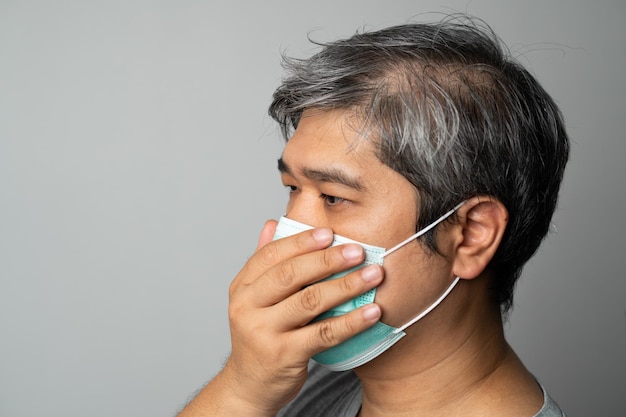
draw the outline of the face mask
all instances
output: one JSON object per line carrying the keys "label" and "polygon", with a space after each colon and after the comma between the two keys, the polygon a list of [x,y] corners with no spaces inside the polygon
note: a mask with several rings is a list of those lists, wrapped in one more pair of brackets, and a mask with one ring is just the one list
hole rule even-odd
{"label": "face mask", "polygon": [[[347,340],[314,356],[314,360],[334,371],[341,371],[355,368],[368,362],[384,352],[407,334],[403,331],[422,318],[444,300],[458,282],[460,277],[457,277],[442,295],[433,303],[412,320],[397,328],[385,324],[379,321],[371,327]],[[355,243],[360,245],[364,248],[365,260],[362,264],[345,271],[327,277],[323,281],[340,278],[367,265],[378,264],[382,266],[384,257],[394,252],[427,232],[454,213],[463,203],[461,203],[438,219],[409,238],[388,250],[359,242],[350,239],[339,235],[334,235],[334,240],[331,246],[335,246],[347,243]],[[373,289],[316,317],[313,321],[317,321],[332,317],[341,316],[362,306],[373,303],[377,289]],[[275,233],[274,240],[293,235],[312,228],[312,227],[281,216]]]}

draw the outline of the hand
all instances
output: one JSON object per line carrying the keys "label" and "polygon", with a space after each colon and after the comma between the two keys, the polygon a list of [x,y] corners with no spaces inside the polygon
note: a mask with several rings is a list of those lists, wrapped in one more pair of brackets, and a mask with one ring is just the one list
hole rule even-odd
{"label": "hand", "polygon": [[317,282],[326,277],[362,263],[364,259],[363,249],[358,245],[351,244],[328,248],[332,241],[332,232],[328,229],[314,229],[272,242],[277,222],[269,221],[264,226],[256,251],[231,284],[229,310],[232,346],[232,353],[222,372],[231,392],[251,410],[258,411],[258,415],[272,415],[297,394],[306,379],[308,361],[313,355],[341,342],[373,325],[380,317],[380,308],[375,304],[368,305],[343,316],[312,323],[310,321],[323,312],[380,285],[383,278],[383,269],[377,265],[365,267],[336,280]]}

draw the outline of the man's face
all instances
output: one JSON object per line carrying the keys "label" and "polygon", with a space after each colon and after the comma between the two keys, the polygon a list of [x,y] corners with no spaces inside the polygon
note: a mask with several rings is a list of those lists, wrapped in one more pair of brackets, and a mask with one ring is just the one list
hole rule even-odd
{"label": "man's face", "polygon": [[[386,248],[390,248],[415,233],[418,196],[414,188],[407,179],[378,160],[374,153],[374,147],[369,140],[360,140],[355,132],[359,122],[349,118],[346,113],[339,111],[308,111],[303,115],[293,136],[286,145],[279,166],[283,184],[290,189],[286,217],[313,226],[330,228],[336,233],[364,243]],[[414,241],[390,255],[384,260],[385,280],[377,291],[376,302],[383,307],[382,321],[393,326],[400,326],[415,316],[436,299],[450,283],[450,266],[443,257],[426,253],[418,242]]]}

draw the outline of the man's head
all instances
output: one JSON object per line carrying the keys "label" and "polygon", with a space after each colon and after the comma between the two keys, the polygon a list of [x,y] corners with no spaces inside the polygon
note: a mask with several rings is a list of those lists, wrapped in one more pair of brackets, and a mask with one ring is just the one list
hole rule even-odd
{"label": "man's head", "polygon": [[[549,228],[569,150],[569,145],[560,113],[553,101],[533,77],[521,66],[510,58],[494,33],[472,21],[468,24],[450,20],[441,23],[402,25],[375,32],[358,34],[348,39],[325,44],[320,52],[306,60],[286,59],[285,65],[289,75],[275,93],[269,113],[281,126],[287,141],[298,124],[305,110],[340,110],[349,115],[354,129],[362,138],[372,141],[378,159],[407,179],[417,191],[417,229],[422,228],[463,200],[477,196],[489,196],[500,201],[508,210],[509,222],[499,247],[489,265],[496,278],[492,284],[495,297],[505,311],[511,307],[514,284],[524,264],[535,252]],[[437,251],[434,231],[425,237],[424,244],[432,251]]]}

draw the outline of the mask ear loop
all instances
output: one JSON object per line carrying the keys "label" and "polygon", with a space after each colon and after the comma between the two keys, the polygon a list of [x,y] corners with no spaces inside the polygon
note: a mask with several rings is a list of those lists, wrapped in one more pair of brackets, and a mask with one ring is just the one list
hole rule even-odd
{"label": "mask ear loop", "polygon": [[418,321],[426,315],[441,303],[448,295],[457,284],[460,280],[460,277],[456,277],[452,283],[442,295],[430,306],[417,316],[402,326],[394,330],[394,333],[398,333],[401,332],[413,324]]}
{"label": "mask ear loop", "polygon": [[[405,245],[423,235],[435,227],[450,216],[460,208],[465,202],[464,200],[442,216],[426,227],[390,249],[383,253],[380,258],[383,258],[399,249]],[[395,329],[393,333],[399,333],[418,321],[430,312],[444,300],[457,284],[460,280],[460,277],[456,277],[452,283],[440,297],[436,301],[414,318],[399,328]]]}
{"label": "mask ear loop", "polygon": [[446,219],[459,209],[465,202],[465,200],[457,205],[452,209],[436,220],[432,223],[400,243],[383,253],[381,256],[383,258],[399,249],[413,240],[421,236],[429,231]]}

